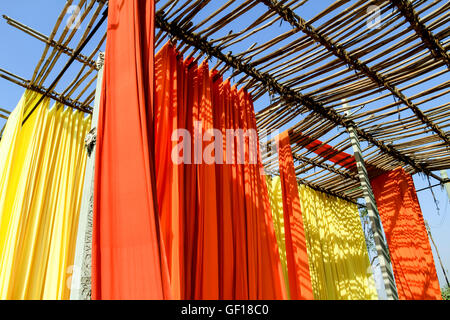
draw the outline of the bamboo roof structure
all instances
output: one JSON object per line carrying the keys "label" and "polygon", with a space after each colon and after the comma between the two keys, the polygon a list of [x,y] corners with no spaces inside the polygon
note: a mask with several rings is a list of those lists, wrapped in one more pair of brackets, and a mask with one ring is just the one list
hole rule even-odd
{"label": "bamboo roof structure", "polygon": [[[322,1],[302,0],[158,0],[156,6],[156,43],[157,49],[169,40],[177,45],[181,58],[208,59],[211,67],[224,78],[229,78],[240,88],[245,88],[252,96],[256,107],[258,128],[261,139],[273,133],[289,130],[298,180],[316,189],[354,202],[363,196],[356,168],[329,161],[333,156],[342,152],[353,154],[347,128],[355,128],[363,149],[363,156],[372,177],[402,165],[410,174],[422,174],[442,183],[446,182],[434,171],[450,168],[450,3],[445,0],[368,0],[326,0]],[[0,76],[19,85],[41,92],[47,92],[46,82],[59,59],[71,57],[81,45],[108,5],[107,1],[91,0],[68,0],[65,5],[51,35],[45,35],[9,17],[3,17],[12,26],[45,43],[46,47],[31,79],[27,80],[0,68]],[[106,41],[106,28],[101,28],[100,40],[92,44],[90,52],[83,52],[74,58],[80,72],[61,93],[52,88],[48,94],[55,100],[90,113],[95,95],[96,57]],[[80,20],[86,23],[86,28],[69,30],[63,22],[68,7],[74,3],[83,8]],[[269,139],[263,146],[263,159],[267,172],[274,174],[278,173],[277,153]],[[308,149],[304,147],[316,140],[332,147],[334,151],[325,155],[315,153],[321,145]]]}
{"label": "bamboo roof structure", "polygon": [[[2,16],[7,24],[24,32],[24,36],[28,35],[45,43],[45,48],[33,72],[31,79],[25,79],[4,68],[0,68],[0,77],[25,88],[34,90],[70,107],[88,113],[92,113],[92,106],[95,96],[95,83],[97,71],[96,59],[106,40],[106,25],[102,30],[103,34],[99,38],[98,43],[90,43],[91,53],[74,55],[78,48],[82,46],[92,29],[101,18],[102,14],[107,7],[107,0],[68,0],[64,5],[50,35],[46,35],[6,15]],[[61,64],[73,57],[78,64],[72,67],[78,69],[77,74],[61,92],[57,92],[55,88],[60,81],[56,81],[53,88],[48,88],[61,68]],[[78,21],[73,19],[73,28],[68,26],[68,9],[75,4],[81,9]],[[84,28],[76,28],[78,22]]]}

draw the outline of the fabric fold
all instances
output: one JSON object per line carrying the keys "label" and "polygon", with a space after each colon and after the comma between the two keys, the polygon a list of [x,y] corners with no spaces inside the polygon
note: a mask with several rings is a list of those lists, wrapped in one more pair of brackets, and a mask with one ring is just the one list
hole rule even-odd
{"label": "fabric fold", "polygon": [[92,259],[92,299],[162,299],[170,297],[168,268],[163,241],[164,236],[160,230],[155,175],[154,92],[154,0],[141,1],[135,0],[128,1],[112,0],[109,4],[108,33],[104,74],[104,81],[97,133],[97,145],[95,181]]}
{"label": "fabric fold", "polygon": [[315,299],[322,300],[374,300],[378,299],[371,265],[369,259],[365,238],[357,205],[336,197],[330,196],[302,185],[299,188],[302,209],[307,237],[307,243],[314,295]]}
{"label": "fabric fold", "polygon": [[250,96],[244,90],[239,90],[210,70],[206,60],[198,65],[190,59],[184,60],[170,41],[160,49],[156,56],[155,140],[156,144],[156,188],[158,196],[159,214],[168,264],[172,297],[178,299],[282,299],[286,297],[267,189],[265,183],[257,140],[255,114]]}
{"label": "fabric fold", "polygon": [[[303,185],[299,185],[298,189],[305,231],[307,251],[314,299],[319,300],[372,300],[377,299],[377,294],[362,227],[357,207],[353,204],[341,199],[326,195]],[[284,268],[285,278],[287,282],[288,267],[286,263],[285,238],[281,181],[280,177],[273,177],[267,180],[270,192],[271,201],[277,233],[281,259]]]}
{"label": "fabric fold", "polygon": [[85,117],[83,113],[64,108],[60,103],[49,109],[49,99],[44,99],[24,124],[23,120],[40,99],[41,95],[27,90],[18,105],[9,118],[0,147],[0,187],[1,191],[0,208],[0,299],[62,300],[70,297],[70,279],[74,257],[76,228],[78,221],[86,159],[84,140],[90,126],[90,117]]}
{"label": "fabric fold", "polygon": [[374,178],[371,182],[381,220],[388,244],[399,300],[441,300],[442,298],[431,248],[422,213],[412,177],[402,167]]}
{"label": "fabric fold", "polygon": [[306,238],[298,190],[298,188],[289,136],[289,132],[285,132],[279,135],[278,144],[280,175],[282,192],[283,214],[284,218],[285,236],[286,256],[289,282],[290,296],[292,300],[313,300],[313,295],[306,242]]}

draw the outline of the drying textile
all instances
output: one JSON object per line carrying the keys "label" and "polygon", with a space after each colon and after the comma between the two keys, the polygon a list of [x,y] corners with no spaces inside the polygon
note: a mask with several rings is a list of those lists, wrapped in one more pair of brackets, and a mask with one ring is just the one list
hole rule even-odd
{"label": "drying textile", "polygon": [[111,0],[109,4],[108,21],[108,33],[104,71],[104,82],[99,112],[97,135],[92,257],[92,299],[162,299],[170,297],[168,270],[159,224],[155,176],[155,168],[153,96],[154,90],[154,0]]}
{"label": "drying textile", "polygon": [[22,126],[24,119],[39,100],[41,96],[31,91],[27,91],[9,118],[0,146],[0,299],[68,299],[70,295],[70,286],[81,198],[86,160],[86,152],[84,146],[84,139],[90,127],[90,117],[85,118],[83,113],[66,109],[58,103],[49,110],[49,99],[45,99]]}
{"label": "drying textile", "polygon": [[319,300],[370,300],[378,298],[374,281],[359,213],[356,205],[339,198],[327,195],[302,185],[299,189],[301,205],[307,237],[307,243],[312,282],[314,291],[314,297]]}
{"label": "drying textile", "polygon": [[209,70],[207,61],[198,65],[190,60],[183,60],[172,44],[168,43],[157,54],[155,60],[156,77],[155,112],[156,184],[161,231],[167,257],[172,297],[176,299],[282,299],[286,296],[266,185],[257,143],[255,115],[250,97],[247,93],[230,86],[229,81],[224,81]]}
{"label": "drying textile", "polygon": [[[349,203],[344,200],[326,195],[313,190],[300,184],[298,190],[305,231],[309,266],[313,293],[316,300],[336,300],[340,299],[355,300],[368,300],[377,299],[377,294],[367,251],[365,239],[356,205]],[[279,177],[268,179],[269,190],[281,257],[281,262],[285,261],[286,253],[283,249],[284,245],[283,213],[281,181]],[[283,264],[286,274],[288,266]]]}
{"label": "drying textile", "polygon": [[389,248],[399,299],[406,300],[442,299],[431,248],[414,185],[411,175],[405,172],[403,168],[398,169],[388,172],[372,180],[371,182]]}
{"label": "drying textile", "polygon": [[283,214],[284,218],[285,238],[286,255],[289,283],[290,295],[291,299],[304,299],[309,300],[313,299],[313,294],[312,290],[305,235],[303,220],[299,197],[298,188],[289,136],[287,131],[280,135],[278,142],[278,146],[280,175],[282,192]]}

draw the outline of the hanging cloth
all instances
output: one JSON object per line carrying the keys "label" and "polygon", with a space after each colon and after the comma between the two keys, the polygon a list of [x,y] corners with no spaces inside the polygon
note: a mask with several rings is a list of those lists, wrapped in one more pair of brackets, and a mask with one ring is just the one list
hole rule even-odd
{"label": "hanging cloth", "polygon": [[402,167],[379,176],[371,181],[372,186],[388,245],[399,297],[403,300],[423,300],[428,299],[441,300],[442,298],[431,248],[424,222],[422,213],[415,189],[412,177]]}
{"label": "hanging cloth", "polygon": [[301,299],[312,300],[313,296],[307,251],[306,241],[297,183],[292,153],[290,145],[289,133],[286,131],[279,136],[278,143],[279,163],[282,192],[285,236],[286,256],[289,280],[290,298],[296,300]]}
{"label": "hanging cloth", "polygon": [[108,23],[108,31],[102,100],[100,105],[97,135],[97,145],[95,181],[92,259],[92,299],[162,299],[170,297],[168,268],[164,250],[163,238],[160,233],[155,176],[155,149],[153,97],[154,83],[154,0],[111,0],[109,4]]}
{"label": "hanging cloth", "polygon": [[30,299],[34,300],[45,299],[53,300],[68,299],[70,295],[70,277],[73,265],[76,236],[86,160],[86,152],[84,146],[84,139],[90,127],[90,117],[85,118],[83,113],[64,108],[60,103],[49,110],[49,99],[44,99],[24,124],[22,124],[28,113],[42,97],[38,94],[27,90],[18,105],[9,118],[0,147],[0,299]]}
{"label": "hanging cloth", "polygon": [[179,95],[183,85],[179,81],[178,72],[183,72],[176,57],[176,52],[167,44],[155,55],[155,79],[156,83],[155,96],[155,119],[154,123],[155,141],[155,158],[156,184],[158,204],[158,213],[161,224],[161,231],[165,246],[170,279],[172,299],[180,299],[184,297],[184,279],[185,273],[183,268],[184,262],[184,220],[182,215],[183,205],[183,197],[185,191],[183,177],[183,165],[172,162],[172,151],[176,147],[176,142],[172,140],[172,135],[182,124],[178,113],[183,111],[183,99]]}
{"label": "hanging cloth", "polygon": [[[154,122],[156,151],[156,186],[158,197],[158,213],[161,223],[161,231],[167,257],[172,297],[178,299],[283,299],[286,295],[284,286],[265,179],[261,173],[262,165],[257,143],[256,123],[252,100],[248,94],[218,77],[216,72],[210,72],[207,60],[198,65],[190,59],[184,60],[171,43],[166,43],[155,56],[156,86]],[[227,130],[234,130],[228,137]]]}
{"label": "hanging cloth", "polygon": [[364,235],[357,205],[336,197],[330,196],[302,185],[299,188],[301,205],[306,233],[313,291],[315,299],[320,300],[374,300],[378,298]]}
{"label": "hanging cloth", "polygon": [[[370,264],[364,235],[357,207],[353,204],[341,199],[326,195],[301,184],[298,189],[306,237],[306,241],[313,293],[316,300],[372,300],[377,299],[377,294]],[[286,264],[285,237],[283,215],[283,207],[281,183],[280,177],[272,177],[268,181],[275,226],[277,233],[281,259],[286,275],[288,268]]]}
{"label": "hanging cloth", "polygon": [[276,235],[278,245],[281,264],[282,267],[284,280],[288,296],[288,299],[290,299],[289,288],[289,281],[287,264],[286,251],[286,245],[284,220],[283,209],[283,203],[281,187],[281,181],[279,177],[273,177],[267,176],[266,179],[268,187],[272,214],[274,223],[274,227]]}

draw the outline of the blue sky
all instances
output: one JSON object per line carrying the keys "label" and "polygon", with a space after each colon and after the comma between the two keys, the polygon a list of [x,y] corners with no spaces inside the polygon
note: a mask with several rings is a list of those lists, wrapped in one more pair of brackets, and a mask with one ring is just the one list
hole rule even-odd
{"label": "blue sky", "polygon": [[[44,44],[38,40],[8,25],[4,19],[0,18],[0,68],[14,73],[26,79],[30,79],[44,49]],[[9,16],[25,24],[46,35],[50,35],[54,24],[60,12],[64,6],[64,1],[58,0],[41,0],[37,1],[23,0],[5,1],[0,1],[0,14]],[[445,192],[439,187],[433,188],[440,210],[438,211],[430,190],[419,192],[418,196],[425,219],[429,222],[435,242],[438,246],[440,254],[446,268],[450,270],[450,235],[449,200]],[[0,109],[13,110],[25,89],[0,78]],[[315,6],[316,1],[311,1],[299,11],[304,18],[309,18],[319,11]],[[78,70],[77,66],[70,69],[56,89],[59,93],[72,79]],[[416,189],[421,189],[428,186],[427,180],[417,174],[414,178]],[[46,86],[52,81],[67,59],[64,57],[46,82]],[[256,110],[260,110],[268,104],[269,100],[266,96],[255,103]],[[251,39],[260,42],[272,38],[279,34],[270,29],[263,39]],[[249,43],[235,45],[230,49],[243,51],[249,47]],[[441,285],[444,284],[441,268],[435,258]],[[320,2],[321,9],[334,1],[329,0],[324,0]],[[260,14],[265,7],[258,7],[250,14]],[[280,26],[280,32],[289,26]],[[88,46],[84,53],[88,52],[93,48]],[[0,118],[0,127],[5,122]],[[235,25],[237,30],[242,26]],[[432,179],[432,184],[437,183]]]}

